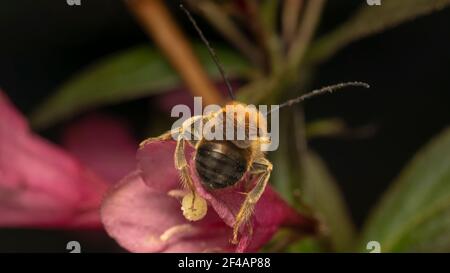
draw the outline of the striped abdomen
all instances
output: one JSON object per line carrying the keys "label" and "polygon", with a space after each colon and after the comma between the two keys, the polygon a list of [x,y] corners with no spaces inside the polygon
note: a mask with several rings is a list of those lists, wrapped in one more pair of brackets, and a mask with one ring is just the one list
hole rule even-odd
{"label": "striped abdomen", "polygon": [[205,186],[211,189],[215,189],[224,188],[235,184],[241,179],[247,170],[248,162],[247,150],[239,148],[229,141],[205,141],[198,146],[195,159],[196,169],[199,176]]}

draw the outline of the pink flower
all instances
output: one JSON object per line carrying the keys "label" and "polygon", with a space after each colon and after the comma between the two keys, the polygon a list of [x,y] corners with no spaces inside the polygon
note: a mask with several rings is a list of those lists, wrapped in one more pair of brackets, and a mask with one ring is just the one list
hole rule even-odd
{"label": "pink flower", "polygon": [[136,162],[136,149],[138,146],[136,141],[132,136],[126,123],[108,116],[99,114],[92,114],[65,128],[62,139],[62,143],[68,152],[111,184],[119,181],[127,174],[135,168]]}
{"label": "pink flower", "polygon": [[[291,208],[269,187],[266,190],[256,206],[252,220],[253,233],[246,229],[241,233],[240,242],[236,246],[230,243],[235,216],[244,198],[242,183],[235,187],[220,190],[208,191],[202,187],[197,176],[191,160],[190,164],[193,177],[198,194],[207,201],[209,207],[206,216],[199,221],[191,222],[185,219],[181,210],[180,199],[185,193],[180,186],[179,175],[173,162],[176,141],[157,141],[148,143],[138,151],[139,166],[137,170],[126,177],[109,192],[105,199],[101,210],[102,220],[108,233],[122,246],[131,252],[200,252],[209,251],[232,252],[251,252],[259,250],[268,241],[281,225],[288,225],[295,226],[306,232],[315,232],[315,221],[298,214]],[[194,150],[190,147],[185,149],[187,158],[192,158]]]}
{"label": "pink flower", "polygon": [[[205,251],[248,252],[259,250],[282,225],[294,226],[305,232],[315,232],[315,221],[300,215],[291,208],[268,186],[258,203],[251,220],[252,232],[248,229],[242,229],[239,243],[235,245],[230,243],[235,215],[243,200],[243,183],[228,189],[209,191],[203,188],[196,174],[195,169],[191,168],[197,193],[207,202],[209,208],[205,217],[199,221],[193,222],[186,220],[181,210],[180,200],[186,193],[180,186],[179,175],[173,164],[175,141],[151,142],[138,151],[138,168],[134,172],[136,145],[124,124],[101,115],[83,119],[67,128],[62,141],[68,150],[57,147],[31,132],[25,120],[0,91],[0,226],[43,227],[59,228],[100,227],[99,207],[105,192],[114,182],[128,173],[120,182],[112,186],[101,207],[101,219],[108,233],[126,249],[135,252],[201,252]],[[186,150],[188,158],[192,158],[194,150],[190,146]]]}
{"label": "pink flower", "polygon": [[[125,166],[135,161],[133,146],[124,144],[129,140],[120,134],[121,129],[104,118],[89,121],[85,120],[71,128],[66,136],[66,142],[70,149],[75,150],[78,157],[92,168],[87,167],[64,150],[36,135],[31,132],[26,121],[8,100],[0,90],[0,226],[20,227],[45,227],[58,228],[101,227],[99,215],[99,208],[103,194],[113,181],[130,170],[122,164],[126,160]],[[112,161],[113,156],[121,159],[121,163]],[[90,129],[87,133],[76,129]],[[121,135],[119,140],[115,139],[115,135]],[[103,160],[102,163],[93,163],[98,160]]]}

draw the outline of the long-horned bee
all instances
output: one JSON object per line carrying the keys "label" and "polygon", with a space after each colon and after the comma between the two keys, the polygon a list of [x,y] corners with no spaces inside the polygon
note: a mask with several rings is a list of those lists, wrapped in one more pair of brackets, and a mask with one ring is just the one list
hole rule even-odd
{"label": "long-horned bee", "polygon": [[[232,101],[221,108],[208,114],[194,116],[188,119],[179,127],[171,130],[157,137],[145,140],[141,145],[149,141],[168,140],[175,138],[177,142],[174,155],[175,167],[179,171],[183,187],[190,192],[183,198],[182,207],[186,218],[193,221],[202,219],[206,213],[206,202],[197,194],[185,154],[185,148],[187,144],[195,149],[194,158],[196,172],[204,188],[210,191],[235,186],[247,173],[257,177],[257,182],[245,195],[245,199],[235,217],[232,242],[236,244],[239,231],[247,222],[251,216],[255,206],[263,193],[269,180],[273,166],[267,158],[262,146],[271,142],[267,129],[267,115],[284,107],[299,103],[309,98],[349,86],[356,86],[368,88],[368,84],[361,82],[348,82],[325,87],[288,101],[266,113],[260,111],[235,100],[231,86],[214,51],[190,14],[185,8],[181,6],[206,44],[211,55],[223,77],[227,85]],[[199,124],[203,126],[212,125],[214,133],[224,137],[219,139],[205,136],[203,131],[196,128]],[[243,131],[243,137],[230,139],[230,135],[235,136]],[[218,127],[225,128],[221,132],[217,132]]]}

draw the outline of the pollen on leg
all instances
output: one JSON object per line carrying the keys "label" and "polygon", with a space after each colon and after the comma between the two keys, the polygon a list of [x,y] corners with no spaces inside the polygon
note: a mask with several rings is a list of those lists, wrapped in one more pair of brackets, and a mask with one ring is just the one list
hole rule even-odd
{"label": "pollen on leg", "polygon": [[197,195],[195,195],[191,192],[190,192],[184,196],[182,200],[182,206],[181,208],[183,212],[184,217],[188,220],[191,221],[196,221],[200,220],[205,217],[205,216],[207,212],[207,205],[206,200],[201,197]]}

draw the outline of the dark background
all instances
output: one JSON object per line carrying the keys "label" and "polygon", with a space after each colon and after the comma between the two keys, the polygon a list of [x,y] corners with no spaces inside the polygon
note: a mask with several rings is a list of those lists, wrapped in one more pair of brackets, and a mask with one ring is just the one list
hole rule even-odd
{"label": "dark background", "polygon": [[[329,96],[308,102],[305,107],[307,121],[323,117],[341,117],[354,127],[375,124],[378,130],[372,137],[360,139],[324,139],[311,141],[311,146],[320,153],[339,182],[356,224],[360,226],[370,210],[388,185],[397,175],[415,152],[448,125],[450,120],[450,32],[450,8],[402,25],[381,34],[353,43],[320,67],[313,82],[314,87],[350,80],[363,80],[373,85],[369,92],[348,91],[336,96]],[[128,13],[121,0],[81,0],[82,6],[68,6],[65,0],[13,0],[8,1],[2,0],[0,6],[0,86],[23,113],[27,114],[71,75],[96,60],[109,54],[149,40]],[[0,251],[64,251],[66,242],[76,239],[83,242],[83,250],[90,251],[110,250],[117,247],[103,232],[6,230],[0,231]],[[342,1],[329,1],[318,33],[323,33],[333,28],[364,1]],[[124,114],[135,123],[152,121],[140,118],[138,109],[144,111],[149,104],[139,101],[103,109]],[[191,35],[196,35],[183,15],[172,3],[179,20]],[[212,42],[220,42],[220,37],[215,35],[201,19],[200,24],[206,31]],[[57,127],[39,133],[52,139],[57,139]]]}

